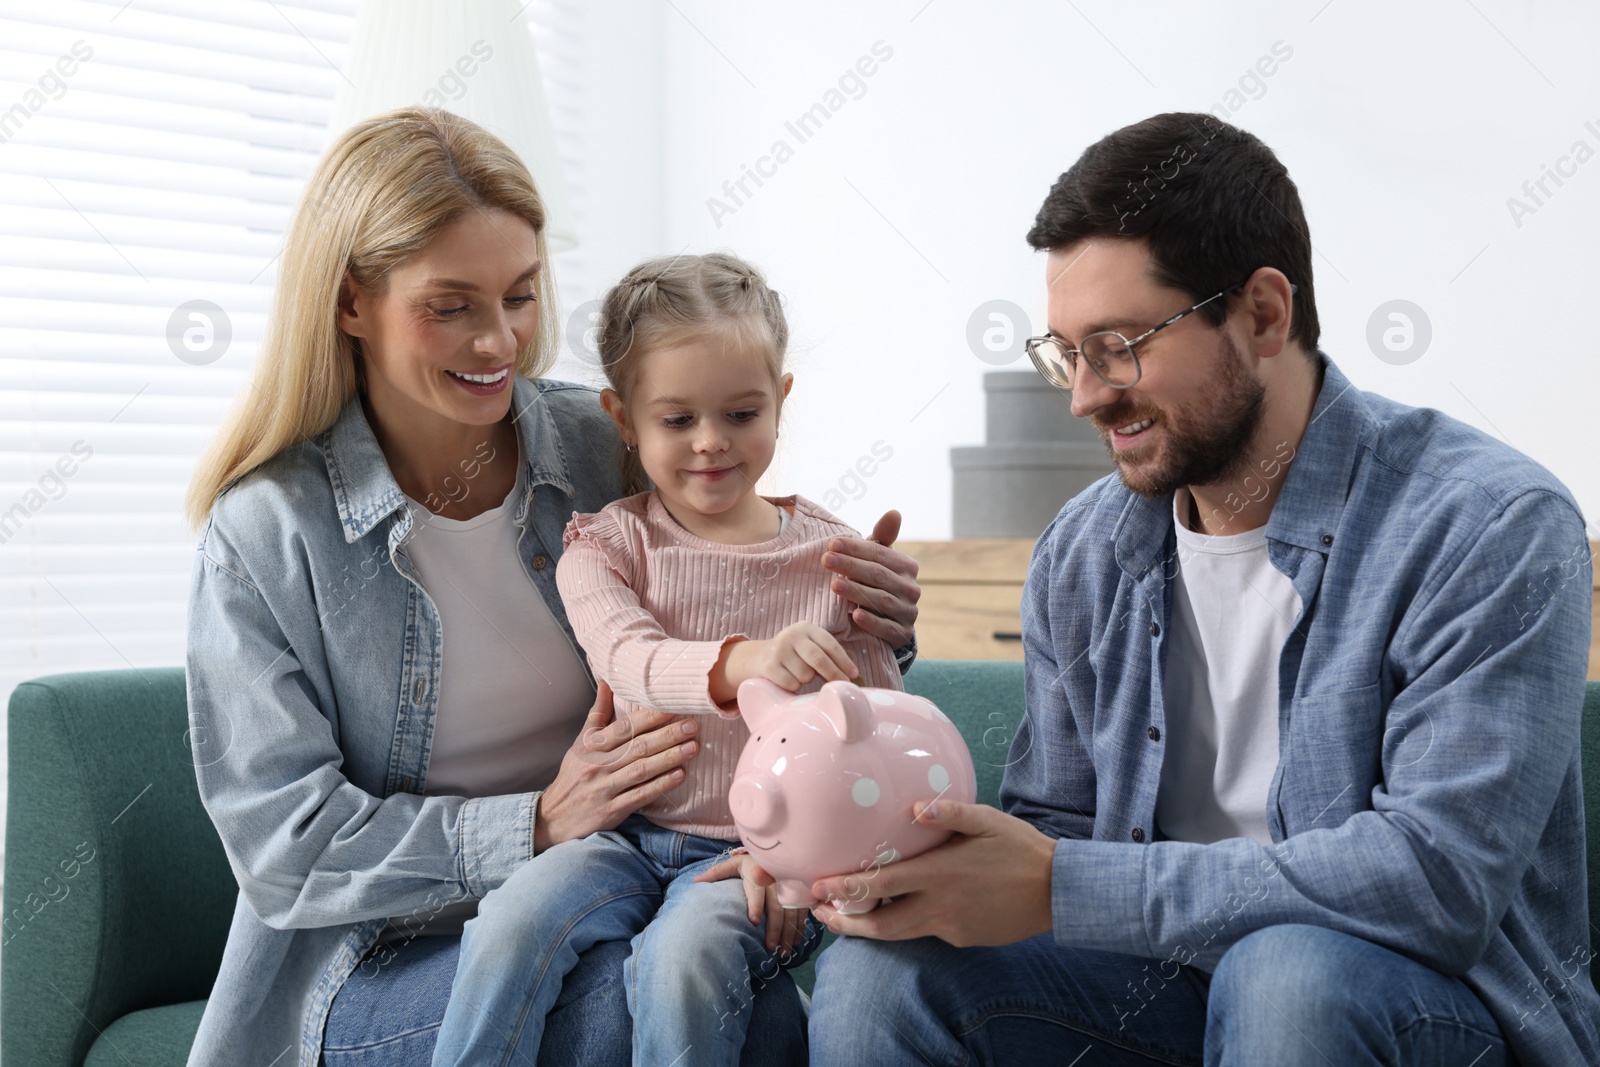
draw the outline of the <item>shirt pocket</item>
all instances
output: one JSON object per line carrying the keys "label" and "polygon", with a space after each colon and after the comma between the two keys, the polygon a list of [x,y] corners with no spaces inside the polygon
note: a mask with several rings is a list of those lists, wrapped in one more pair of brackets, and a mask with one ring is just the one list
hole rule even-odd
{"label": "shirt pocket", "polygon": [[1309,830],[1335,828],[1355,813],[1371,809],[1371,790],[1381,781],[1384,728],[1382,684],[1374,682],[1359,687],[1325,690],[1299,698],[1292,705],[1281,736],[1277,812],[1285,836]]}

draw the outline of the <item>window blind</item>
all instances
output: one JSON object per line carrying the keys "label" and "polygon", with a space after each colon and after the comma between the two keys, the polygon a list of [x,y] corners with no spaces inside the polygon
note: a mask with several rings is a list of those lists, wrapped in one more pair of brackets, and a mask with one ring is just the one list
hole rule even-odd
{"label": "window blind", "polygon": [[[20,681],[47,673],[182,664],[194,536],[182,521],[182,501],[196,460],[251,372],[269,310],[283,230],[321,151],[359,0],[55,0],[49,5],[0,0],[0,703]],[[574,0],[535,0],[522,11],[538,50],[573,205],[582,223],[582,14]],[[554,258],[563,290],[587,293],[582,248]]]}
{"label": "window blind", "polygon": [[[195,541],[181,517],[182,500],[196,460],[250,374],[266,321],[283,230],[328,136],[326,130],[359,0],[55,0],[49,5],[0,0],[0,704],[22,680],[53,672],[158,667],[183,663],[187,589]],[[574,0],[535,0],[524,9],[546,81],[568,187],[582,226],[582,12]],[[557,254],[555,266],[564,291],[589,288],[583,248]]]}
{"label": "window blind", "polygon": [[[180,514],[193,465],[252,368],[269,305],[282,231],[324,143],[325,126],[354,18],[356,0],[54,0],[49,4],[0,2],[0,701],[23,679],[53,672],[175,665],[183,662],[187,589],[195,541]],[[195,319],[182,308],[197,300],[221,310]],[[183,736],[170,739],[182,759]]]}
{"label": "window blind", "polygon": [[[594,383],[601,381],[593,352],[583,347],[584,332],[593,321],[590,316],[606,287],[616,279],[600,275],[591,228],[593,183],[587,180],[589,131],[592,118],[584,86],[596,60],[590,50],[595,46],[585,28],[587,20],[606,17],[591,10],[585,15],[581,0],[534,0],[524,9],[542,74],[563,177],[578,246],[552,253],[563,336],[557,360],[548,373],[550,377]],[[600,62],[609,62],[602,49]]]}

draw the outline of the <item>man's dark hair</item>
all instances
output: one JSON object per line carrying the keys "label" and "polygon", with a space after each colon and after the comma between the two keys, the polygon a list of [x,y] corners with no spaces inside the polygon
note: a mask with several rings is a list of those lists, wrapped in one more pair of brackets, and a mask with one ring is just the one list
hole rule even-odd
{"label": "man's dark hair", "polygon": [[[1205,113],[1166,113],[1120,128],[1088,148],[1054,184],[1026,238],[1035,250],[1056,250],[1090,237],[1142,239],[1148,241],[1158,284],[1179,288],[1201,301],[1267,265],[1282,271],[1299,289],[1294,299],[1290,337],[1312,354],[1321,335],[1314,300],[1311,241],[1297,188],[1274,153],[1256,137]],[[1199,312],[1216,326],[1224,321],[1230,298],[1204,306]]]}

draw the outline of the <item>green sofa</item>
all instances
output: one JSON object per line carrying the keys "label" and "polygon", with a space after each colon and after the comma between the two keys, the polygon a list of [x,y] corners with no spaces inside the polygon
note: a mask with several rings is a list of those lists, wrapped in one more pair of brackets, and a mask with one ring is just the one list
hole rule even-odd
{"label": "green sofa", "polygon": [[[182,670],[165,669],[60,675],[23,683],[11,697],[9,727],[9,807],[6,834],[3,946],[0,950],[0,1059],[20,1067],[176,1067],[184,1062],[221,957],[237,890],[219,842],[199,802],[190,752]],[[933,699],[959,724],[974,755],[980,799],[994,805],[1013,734],[1023,715],[1021,663],[923,660],[907,675],[907,689]],[[1589,835],[1600,833],[1600,683],[1589,684],[1584,713],[1585,789]],[[1600,916],[1600,854],[1600,848],[1589,854],[1590,914]],[[811,984],[810,964],[793,972],[804,988]]]}

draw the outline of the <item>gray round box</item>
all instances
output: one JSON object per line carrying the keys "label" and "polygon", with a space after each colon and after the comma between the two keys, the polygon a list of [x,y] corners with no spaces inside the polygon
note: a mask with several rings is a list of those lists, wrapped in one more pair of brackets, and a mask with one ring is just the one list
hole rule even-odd
{"label": "gray round box", "polygon": [[953,479],[953,536],[957,538],[1038,537],[1064,503],[1115,468],[1092,424],[1070,413],[1070,395],[1054,388],[1034,372],[1001,371],[985,374],[987,444],[951,448]]}

